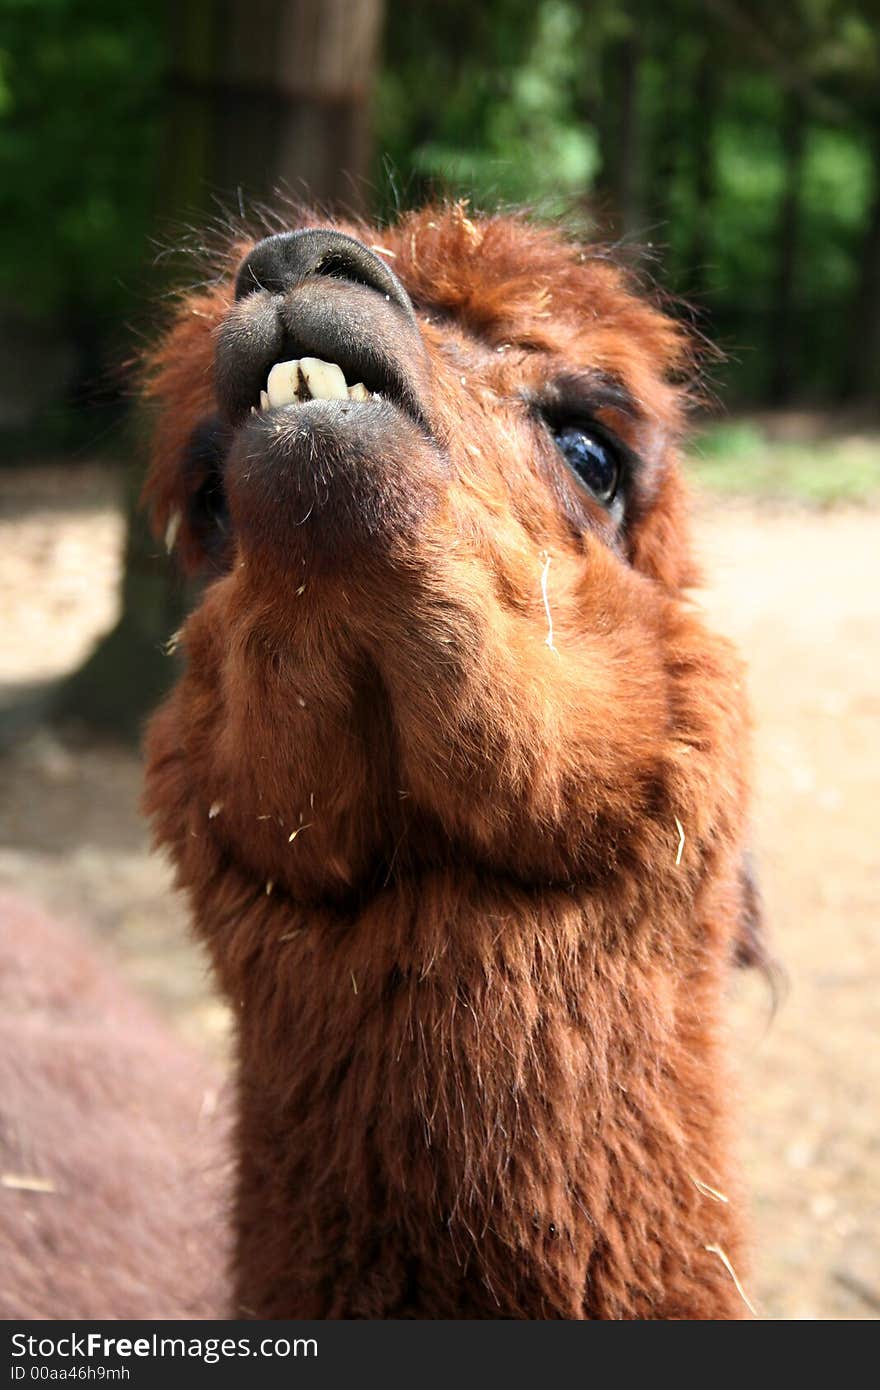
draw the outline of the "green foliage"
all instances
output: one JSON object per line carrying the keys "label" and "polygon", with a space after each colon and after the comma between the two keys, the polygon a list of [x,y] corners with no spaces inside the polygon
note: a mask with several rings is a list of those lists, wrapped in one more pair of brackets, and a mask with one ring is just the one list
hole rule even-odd
{"label": "green foliage", "polygon": [[[729,352],[718,387],[728,399],[769,399],[782,355],[801,398],[834,397],[845,391],[852,363],[854,308],[871,293],[869,211],[880,187],[880,47],[873,0],[797,0],[770,8],[761,0],[705,5],[692,0],[501,0],[386,0],[387,23],[374,107],[377,211],[387,214],[434,191],[467,194],[477,206],[524,204],[653,249],[652,272],[673,291],[706,307],[704,329]],[[97,331],[131,313],[131,288],[144,280],[160,165],[168,14],[162,0],[0,0],[0,304]],[[784,114],[794,95],[802,102],[804,156],[793,168],[784,141]],[[787,237],[780,221],[787,191],[795,188],[796,225]],[[200,201],[202,189],[180,192],[181,212]],[[616,226],[602,223],[615,205],[623,210]],[[862,317],[880,316],[872,300]]]}
{"label": "green foliage", "polygon": [[822,435],[792,440],[774,438],[754,420],[742,419],[714,424],[700,434],[692,445],[688,472],[701,486],[714,493],[760,497],[826,506],[837,503],[877,503],[880,498],[880,437],[875,433]]}
{"label": "green foliage", "polygon": [[[532,205],[548,216],[562,211],[586,227],[613,202],[622,174],[633,187],[637,219],[619,228],[626,241],[650,247],[662,283],[706,308],[705,329],[729,354],[718,384],[726,396],[755,401],[770,396],[775,357],[787,353],[799,396],[832,398],[846,390],[853,305],[863,273],[865,226],[880,167],[870,159],[871,133],[880,131],[880,40],[866,0],[799,0],[771,10],[759,0],[704,6],[696,0],[670,0],[661,8],[645,0],[535,0],[495,0],[478,7],[456,0],[439,7],[424,0],[390,0],[387,50],[377,103],[378,147],[388,158],[405,202],[433,189],[469,195],[477,207],[503,201]],[[803,163],[788,175],[782,133],[785,102],[792,91],[802,94],[805,127]],[[625,142],[620,53],[628,44],[637,66],[632,130]],[[780,218],[787,177],[798,179],[794,244],[781,244]],[[791,262],[784,333],[778,324],[781,265]],[[379,200],[390,205],[393,193],[378,176]]]}
{"label": "green foliage", "polygon": [[128,278],[144,261],[155,179],[163,42],[159,3],[118,4],[118,0],[3,0],[0,16],[0,298],[34,315],[107,315],[125,309]]}
{"label": "green foliage", "polygon": [[[513,3],[481,7],[482,20],[469,35],[466,26],[474,24],[475,6],[445,6],[446,19],[460,11],[445,37],[427,33],[435,18],[425,13],[418,28],[418,6],[391,4],[391,50],[380,78],[377,103],[379,147],[393,170],[402,172],[404,187],[470,196],[477,206],[526,203],[551,216],[564,211],[591,186],[599,163],[596,132],[577,115],[578,79],[583,62],[576,7],[557,0],[529,6]],[[485,17],[494,8],[494,25],[485,28]]]}

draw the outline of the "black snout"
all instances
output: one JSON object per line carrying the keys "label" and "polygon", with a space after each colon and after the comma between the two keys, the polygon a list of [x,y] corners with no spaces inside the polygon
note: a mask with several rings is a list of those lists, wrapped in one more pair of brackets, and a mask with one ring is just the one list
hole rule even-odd
{"label": "black snout", "polygon": [[236,299],[240,299],[255,291],[263,290],[275,294],[283,294],[310,277],[327,276],[367,286],[386,296],[404,312],[408,319],[415,322],[415,315],[408,294],[396,276],[373,252],[354,238],[334,230],[306,229],[272,236],[258,243],[244,260],[238,272],[235,290]]}

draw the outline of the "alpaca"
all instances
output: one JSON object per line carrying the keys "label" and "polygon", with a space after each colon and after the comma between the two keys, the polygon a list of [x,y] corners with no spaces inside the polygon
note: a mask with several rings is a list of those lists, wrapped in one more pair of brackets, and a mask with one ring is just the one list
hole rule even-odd
{"label": "alpaca", "polygon": [[461,203],[408,214],[390,229],[299,217],[290,230],[233,245],[213,284],[186,297],[147,365],[147,390],[158,416],[147,494],[158,529],[189,571],[211,579],[179,637],[184,670],[148,729],[145,804],[235,1016],[237,1087],[232,1269],[236,1313],[265,1318],[733,1318],[743,1316],[744,1209],[730,1154],[729,1081],[720,1038],[724,980],[750,908],[745,858],[749,735],[740,662],[687,599],[695,580],[678,455],[691,364],[688,337],[603,254],[514,216],[473,217]]}
{"label": "alpaca", "polygon": [[226,1306],[224,1174],[215,1108],[218,1080],[137,1000],[86,939],[20,900],[4,895],[0,909],[0,1319],[142,1319],[219,1317]]}

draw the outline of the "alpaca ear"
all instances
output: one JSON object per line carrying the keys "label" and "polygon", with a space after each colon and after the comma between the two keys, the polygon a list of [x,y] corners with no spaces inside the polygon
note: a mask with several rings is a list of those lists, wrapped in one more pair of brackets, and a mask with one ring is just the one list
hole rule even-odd
{"label": "alpaca ear", "polygon": [[752,854],[748,850],[743,853],[738,876],[739,900],[739,913],[734,944],[734,961],[739,966],[758,969],[768,981],[773,998],[774,1009],[784,991],[786,977],[784,970],[772,954],[767,939],[763,899],[758,883]]}
{"label": "alpaca ear", "polygon": [[736,963],[743,966],[766,966],[768,958],[764,936],[764,919],[763,902],[756,875],[753,855],[747,850],[743,853],[738,876],[739,898],[739,915],[734,946]]}
{"label": "alpaca ear", "polygon": [[183,571],[192,576],[217,574],[230,566],[232,549],[223,479],[224,464],[231,440],[229,427],[218,417],[213,380],[214,332],[228,311],[232,294],[231,284],[224,282],[208,291],[183,297],[166,331],[144,355],[141,364],[140,382],[144,405],[153,412],[152,457],[141,500],[149,510],[153,532],[176,557]]}
{"label": "alpaca ear", "polygon": [[169,554],[173,553],[184,572],[192,577],[223,573],[231,565],[232,543],[228,509],[223,477],[223,469],[231,438],[231,430],[215,414],[202,419],[171,455],[168,451],[169,440],[159,441],[165,445],[154,457],[144,492],[144,503],[150,508],[152,528],[158,539],[162,539]]}

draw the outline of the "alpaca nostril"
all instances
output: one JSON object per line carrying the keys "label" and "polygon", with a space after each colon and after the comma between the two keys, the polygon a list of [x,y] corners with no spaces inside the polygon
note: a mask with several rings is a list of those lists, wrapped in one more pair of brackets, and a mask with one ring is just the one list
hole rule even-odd
{"label": "alpaca nostril", "polygon": [[238,300],[260,289],[282,295],[309,277],[329,276],[367,286],[397,305],[411,321],[416,320],[409,296],[398,278],[372,251],[354,238],[334,230],[306,229],[271,236],[258,243],[250,252],[240,266],[236,280],[235,296]]}

